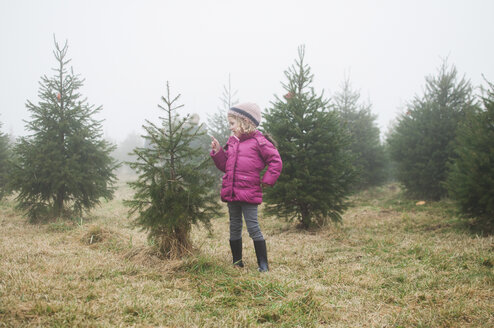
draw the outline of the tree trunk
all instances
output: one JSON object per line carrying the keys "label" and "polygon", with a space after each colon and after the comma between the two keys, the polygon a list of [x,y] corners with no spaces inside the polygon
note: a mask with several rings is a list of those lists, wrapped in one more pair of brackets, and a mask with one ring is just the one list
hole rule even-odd
{"label": "tree trunk", "polygon": [[307,229],[310,227],[311,223],[311,216],[309,212],[307,204],[301,204],[300,206],[301,220],[301,224],[303,229]]}
{"label": "tree trunk", "polygon": [[54,214],[57,218],[58,217],[62,214],[63,210],[64,202],[64,192],[63,190],[59,190],[55,199],[54,206]]}

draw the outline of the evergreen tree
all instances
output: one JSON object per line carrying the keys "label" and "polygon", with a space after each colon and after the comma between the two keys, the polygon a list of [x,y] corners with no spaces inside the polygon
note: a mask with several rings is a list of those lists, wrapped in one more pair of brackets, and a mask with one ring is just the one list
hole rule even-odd
{"label": "evergreen tree", "polygon": [[170,257],[179,257],[191,250],[190,233],[193,224],[202,223],[208,225],[211,217],[218,214],[217,194],[210,192],[214,183],[214,178],[206,172],[210,160],[208,155],[198,146],[194,147],[190,146],[201,134],[201,126],[190,122],[189,116],[181,118],[176,110],[184,106],[176,104],[181,95],[171,98],[169,85],[167,82],[166,95],[161,98],[165,106],[157,105],[164,113],[159,126],[147,120],[144,128],[146,132],[145,138],[147,147],[134,149],[137,161],[129,164],[139,175],[138,180],[129,184],[135,191],[133,199],[125,202],[130,208],[130,214],[138,213],[135,223],[149,232],[148,238],[155,242],[163,256]]}
{"label": "evergreen tree", "polygon": [[[8,175],[9,167],[9,159],[10,155],[9,148],[9,136],[0,131],[0,201],[8,192],[8,181],[9,173]],[[0,121],[0,130],[2,126],[2,124]]]}
{"label": "evergreen tree", "polygon": [[126,163],[128,163],[136,160],[135,154],[132,152],[135,148],[143,146],[143,140],[140,135],[134,132],[132,132],[127,135],[123,141],[119,143],[115,150],[112,152],[112,156],[118,161],[123,164],[118,172],[118,176],[123,174],[126,175],[134,172],[130,168]]}
{"label": "evergreen tree", "polygon": [[385,157],[384,148],[380,140],[380,130],[376,123],[377,116],[371,113],[371,104],[365,104],[360,102],[360,92],[352,90],[350,79],[346,78],[340,91],[335,94],[333,98],[335,105],[335,109],[339,114],[341,121],[348,130],[351,137],[350,149],[354,155],[354,159],[353,164],[358,173],[358,178],[353,190],[359,190],[382,183],[386,179],[385,168]]}
{"label": "evergreen tree", "polygon": [[143,141],[140,135],[134,132],[132,132],[127,135],[123,141],[119,143],[116,149],[113,153],[113,157],[118,160],[122,162],[130,162],[136,160],[135,154],[132,153],[134,149],[143,145]]}
{"label": "evergreen tree", "polygon": [[208,114],[208,133],[216,138],[223,147],[226,143],[231,134],[228,123],[227,118],[227,113],[229,109],[239,102],[237,98],[236,100],[237,90],[232,90],[230,74],[228,80],[228,85],[223,85],[223,93],[220,99],[221,103],[221,107],[218,108],[217,112],[210,116]]}
{"label": "evergreen tree", "polygon": [[78,91],[84,82],[68,68],[70,60],[66,58],[68,47],[66,42],[62,49],[56,41],[54,53],[58,66],[53,70],[57,73],[51,77],[43,76],[40,83],[39,95],[40,101],[37,105],[28,100],[26,107],[31,113],[31,121],[27,122],[26,129],[32,133],[28,137],[22,137],[14,149],[15,163],[12,168],[11,181],[14,190],[18,191],[17,199],[19,208],[26,210],[32,221],[73,213],[78,215],[83,209],[87,211],[100,203],[100,198],[111,199],[114,192],[113,184],[115,180],[114,170],[117,165],[110,155],[115,147],[102,139],[101,122],[92,117],[103,108],[88,104]]}
{"label": "evergreen tree", "polygon": [[416,97],[408,106],[406,114],[400,117],[398,124],[388,139],[391,157],[397,164],[397,178],[406,188],[411,195],[422,198],[436,200],[446,195],[446,189],[444,185],[447,174],[447,161],[454,156],[453,142],[455,138],[458,124],[464,117],[466,113],[474,107],[471,83],[463,78],[458,81],[457,72],[454,64],[450,69],[445,61],[439,70],[438,75],[426,78],[426,87],[423,97]]}
{"label": "evergreen tree", "polygon": [[[211,139],[208,133],[207,126],[201,123],[199,114],[193,113],[195,114],[190,115],[186,123],[186,127],[197,130],[197,137],[193,139],[190,145],[193,149],[200,148],[204,154],[210,153],[211,145]],[[214,165],[209,165],[212,166]]]}
{"label": "evergreen tree", "polygon": [[459,126],[457,137],[457,141],[455,149],[457,156],[450,166],[450,172],[448,176],[447,185],[450,196],[457,201],[463,214],[476,217],[482,220],[486,220],[493,224],[494,222],[494,85],[488,83],[490,88],[482,99],[484,108],[467,114],[466,120]]}
{"label": "evergreen tree", "polygon": [[[230,74],[228,77],[228,85],[223,85],[223,95],[220,97],[221,105],[213,115],[208,115],[208,132],[210,136],[214,136],[218,141],[221,146],[225,146],[231,134],[227,118],[227,113],[229,109],[239,102],[237,98],[236,100],[237,91],[232,89]],[[209,170],[210,174],[214,176],[216,180],[216,189],[218,193],[221,188],[222,179],[223,173],[216,168],[211,160]],[[212,139],[208,137],[208,148],[210,145]]]}
{"label": "evergreen tree", "polygon": [[[207,125],[201,123],[200,116],[197,113],[191,114],[185,124],[185,127],[197,132],[195,137],[190,143],[190,147],[193,149],[197,149],[201,151],[202,155],[209,154],[211,147],[211,138],[209,134],[208,135]],[[210,158],[205,165],[205,169],[204,173],[212,176],[216,183],[212,185],[211,191],[217,193],[219,192],[218,188],[218,181],[220,182],[219,187],[221,187],[221,176],[218,175],[219,170],[215,166],[212,160]],[[203,155],[198,157],[191,158],[191,160],[196,160],[196,165],[200,165],[204,159]],[[216,175],[217,179],[214,178]]]}
{"label": "evergreen tree", "polygon": [[297,219],[303,228],[326,223],[329,219],[333,221],[341,221],[341,215],[347,206],[346,200],[355,177],[351,154],[348,148],[350,140],[346,130],[339,123],[337,114],[329,108],[329,100],[324,99],[323,94],[317,96],[312,86],[313,76],[309,66],[304,63],[305,48],[301,45],[298,50],[299,59],[284,73],[289,82],[281,84],[287,92],[284,99],[276,98],[264,119],[263,129],[271,134],[278,144],[278,149],[283,161],[283,171],[274,188],[265,189],[266,208],[268,213],[283,216],[289,219]]}

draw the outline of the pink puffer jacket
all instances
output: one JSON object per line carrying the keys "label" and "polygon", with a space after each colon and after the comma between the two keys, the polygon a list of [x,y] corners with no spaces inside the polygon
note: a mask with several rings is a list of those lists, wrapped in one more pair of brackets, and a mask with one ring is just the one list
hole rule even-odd
{"label": "pink puffer jacket", "polygon": [[225,202],[240,201],[254,204],[258,204],[262,203],[262,193],[260,172],[267,166],[267,170],[262,178],[262,183],[273,186],[280,175],[282,168],[282,160],[277,150],[270,141],[263,136],[261,132],[257,131],[253,133],[239,138],[234,136],[230,137],[225,147],[216,153],[211,152],[212,158],[217,168],[226,173],[223,177],[221,193],[221,199]]}

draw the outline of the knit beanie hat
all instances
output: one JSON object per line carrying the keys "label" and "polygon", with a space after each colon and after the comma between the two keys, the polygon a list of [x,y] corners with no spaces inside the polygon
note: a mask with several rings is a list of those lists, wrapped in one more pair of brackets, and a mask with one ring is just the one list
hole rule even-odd
{"label": "knit beanie hat", "polygon": [[261,111],[258,105],[254,103],[243,103],[234,106],[229,109],[228,114],[229,115],[237,116],[245,118],[251,121],[256,127],[259,126],[261,119]]}

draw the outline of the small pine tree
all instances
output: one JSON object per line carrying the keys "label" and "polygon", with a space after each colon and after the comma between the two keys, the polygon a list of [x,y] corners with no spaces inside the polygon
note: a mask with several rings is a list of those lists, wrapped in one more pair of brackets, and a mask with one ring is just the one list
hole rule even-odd
{"label": "small pine tree", "polygon": [[401,182],[412,196],[428,199],[436,200],[446,195],[447,191],[444,185],[447,175],[447,163],[450,158],[454,158],[453,142],[455,138],[458,124],[464,117],[466,112],[470,111],[475,106],[470,82],[464,79],[458,80],[456,66],[449,67],[445,61],[439,70],[438,75],[426,78],[426,88],[423,97],[416,97],[412,103],[408,106],[406,114],[400,117],[398,124],[388,138],[389,148],[392,159],[396,162],[397,179]]}
{"label": "small pine tree", "polygon": [[[8,182],[9,172],[8,174],[9,168],[9,157],[10,159],[9,152],[10,149],[9,144],[9,136],[0,131],[0,201],[8,192]],[[2,126],[2,124],[0,121],[0,130]]]}
{"label": "small pine tree", "polygon": [[354,159],[353,164],[358,173],[358,177],[353,189],[358,190],[378,185],[384,181],[386,177],[385,170],[385,161],[386,163],[384,148],[380,140],[380,130],[376,123],[377,116],[371,113],[371,104],[364,104],[360,103],[360,92],[352,90],[350,80],[346,78],[340,91],[335,94],[333,98],[335,105],[335,110],[339,113],[341,121],[348,130],[351,137],[350,149],[354,155]]}
{"label": "small pine tree", "polygon": [[456,200],[460,208],[461,212],[467,216],[473,216],[478,218],[482,221],[487,221],[494,225],[494,84],[488,83],[490,88],[487,92],[486,96],[482,97],[484,109],[468,113],[466,119],[459,127],[456,141],[455,150],[457,157],[450,165],[450,171],[448,176],[447,185],[448,190],[451,197]]}
{"label": "small pine tree", "polygon": [[281,84],[287,92],[284,99],[276,98],[264,118],[263,129],[271,134],[278,144],[278,149],[283,161],[283,171],[275,186],[265,190],[266,209],[269,214],[281,215],[289,219],[297,219],[303,228],[324,224],[330,220],[338,222],[347,206],[346,200],[355,177],[351,154],[348,148],[350,140],[346,130],[340,126],[337,114],[329,108],[329,101],[316,94],[312,86],[313,76],[308,65],[304,63],[305,48],[301,45],[298,50],[299,59],[284,73],[289,82]]}
{"label": "small pine tree", "polygon": [[125,202],[130,208],[129,214],[137,213],[136,224],[149,232],[148,238],[156,243],[161,254],[167,257],[179,257],[191,251],[190,231],[193,224],[202,223],[208,225],[212,216],[219,214],[218,210],[217,195],[211,192],[213,186],[215,182],[213,177],[206,172],[210,160],[208,155],[201,149],[200,145],[195,147],[191,146],[201,134],[202,125],[198,125],[190,121],[189,116],[181,118],[176,111],[184,105],[176,105],[180,95],[172,98],[170,94],[170,88],[167,81],[166,96],[161,97],[165,106],[157,105],[165,113],[161,120],[161,125],[157,125],[149,121],[143,126],[146,132],[145,138],[147,147],[137,148],[133,151],[137,157],[137,161],[128,164],[139,174],[138,180],[128,184],[135,190],[134,198]]}
{"label": "small pine tree", "polygon": [[66,58],[68,48],[67,41],[62,49],[56,41],[54,54],[59,66],[53,69],[56,73],[53,77],[42,76],[39,93],[40,102],[35,104],[28,100],[26,107],[31,113],[31,120],[25,125],[31,135],[21,138],[13,150],[15,159],[11,176],[11,185],[18,193],[17,199],[19,208],[26,210],[31,221],[45,220],[51,217],[59,217],[69,213],[80,214],[83,210],[87,211],[99,204],[101,198],[112,199],[114,191],[113,184],[116,178],[113,172],[117,165],[110,154],[115,147],[102,139],[101,122],[92,117],[103,108],[89,105],[78,91],[84,82],[67,67],[70,60]]}

